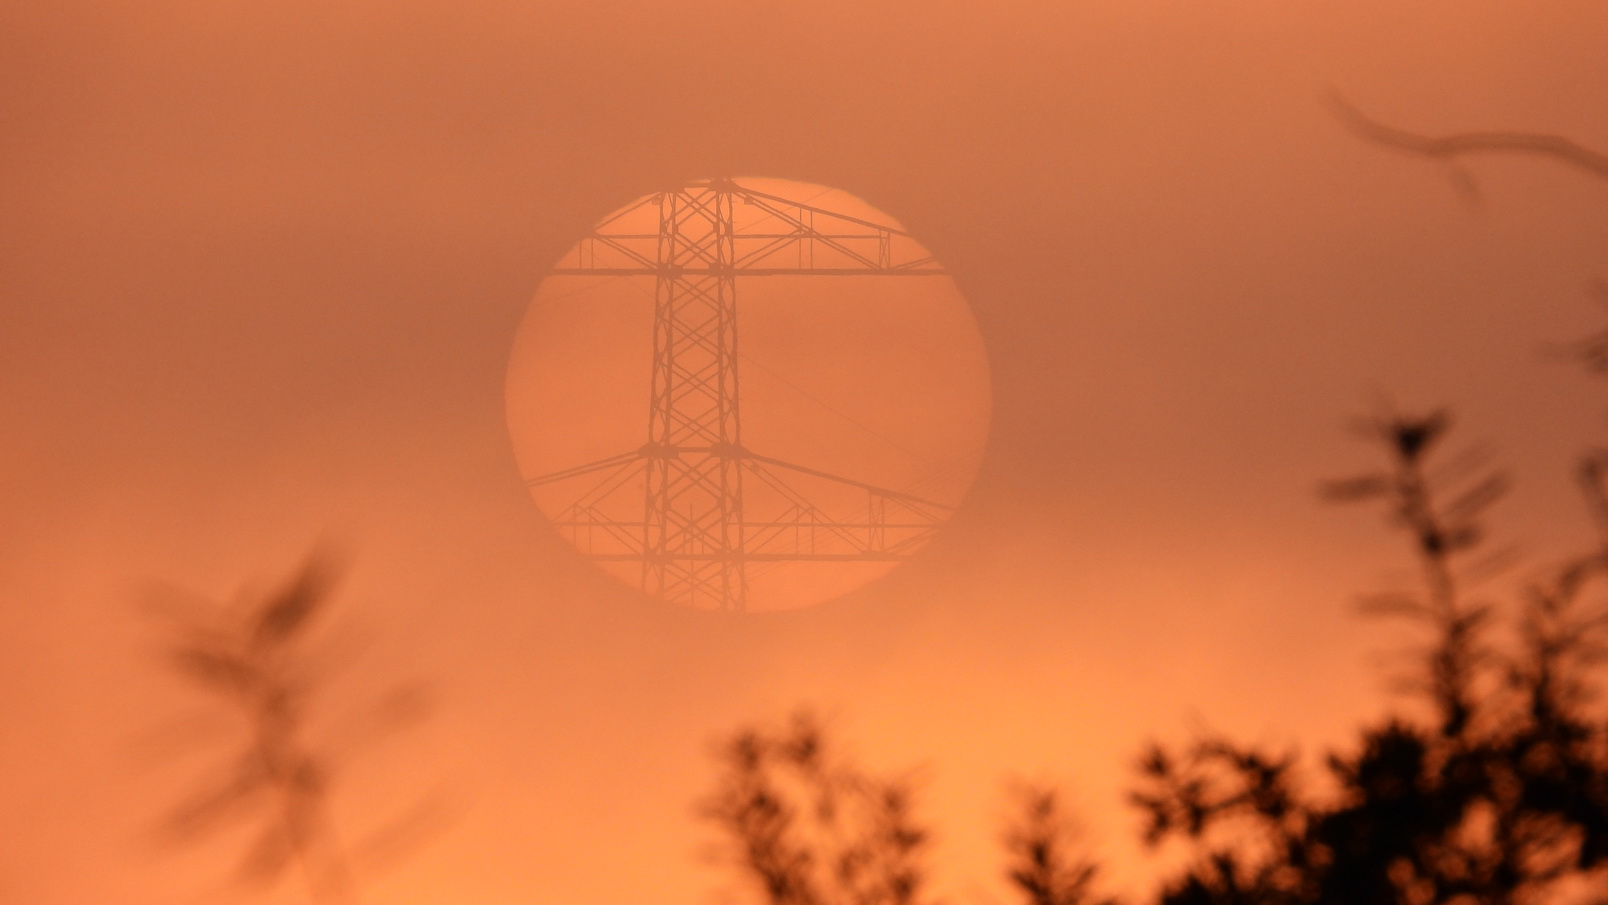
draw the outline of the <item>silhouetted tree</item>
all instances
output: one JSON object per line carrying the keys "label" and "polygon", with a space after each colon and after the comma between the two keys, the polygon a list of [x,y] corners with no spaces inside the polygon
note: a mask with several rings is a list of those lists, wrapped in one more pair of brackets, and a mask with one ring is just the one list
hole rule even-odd
{"label": "silhouetted tree", "polygon": [[803,710],[782,728],[749,727],[720,743],[717,754],[721,771],[716,789],[702,804],[700,812],[725,832],[727,858],[770,905],[923,905],[929,901],[924,891],[923,853],[929,841],[929,833],[913,820],[911,784],[906,780],[879,778],[838,757],[828,747],[817,719]]}
{"label": "silhouetted tree", "polygon": [[1500,474],[1441,471],[1446,487],[1431,482],[1429,460],[1450,426],[1444,412],[1421,417],[1386,416],[1371,423],[1390,456],[1387,469],[1328,485],[1330,499],[1385,502],[1393,523],[1408,534],[1424,576],[1420,592],[1379,595],[1366,603],[1373,613],[1402,617],[1428,627],[1432,640],[1421,653],[1415,687],[1431,705],[1427,719],[1394,719],[1365,731],[1353,750],[1329,755],[1324,766],[1334,793],[1318,796],[1296,775],[1294,756],[1269,754],[1216,737],[1204,738],[1180,753],[1153,746],[1141,763],[1142,782],[1132,799],[1148,815],[1147,841],[1185,840],[1196,859],[1162,894],[1163,903],[1406,903],[1538,901],[1564,883],[1608,876],[1608,724],[1588,709],[1593,667],[1602,661],[1608,614],[1584,592],[1608,571],[1608,556],[1599,551],[1573,558],[1534,579],[1519,609],[1517,641],[1505,646],[1493,640],[1493,607],[1467,595],[1483,538],[1482,513],[1508,486]]}
{"label": "silhouetted tree", "polygon": [[[913,818],[913,792],[909,780],[877,777],[830,750],[818,720],[808,711],[799,711],[784,727],[745,727],[720,743],[717,750],[720,772],[715,791],[701,803],[700,813],[722,829],[725,857],[767,905],[920,905],[933,901],[925,891],[924,855],[931,834]],[[1072,825],[1054,790],[1030,785],[1019,790],[1018,813],[1002,836],[1008,857],[1005,875],[1026,905],[1111,905],[1093,891],[1098,871],[1093,861],[1079,856]]]}
{"label": "silhouetted tree", "polygon": [[[1428,459],[1450,427],[1444,411],[1421,417],[1386,416],[1370,422],[1369,432],[1389,453],[1386,469],[1328,485],[1325,495],[1339,501],[1384,501],[1394,524],[1409,536],[1424,579],[1418,593],[1377,595],[1364,603],[1371,613],[1406,618],[1431,630],[1413,685],[1432,705],[1426,721],[1392,720],[1364,732],[1353,751],[1329,755],[1324,770],[1337,791],[1320,799],[1298,780],[1293,755],[1274,755],[1210,736],[1177,753],[1154,747],[1144,756],[1134,802],[1148,814],[1147,840],[1187,839],[1196,863],[1169,884],[1162,898],[1168,903],[1535,901],[1570,881],[1588,880],[1608,890],[1608,723],[1589,706],[1595,669],[1608,653],[1608,612],[1594,591],[1608,572],[1608,452],[1588,454],[1580,469],[1585,498],[1604,535],[1595,550],[1568,559],[1533,578],[1516,610],[1514,641],[1494,642],[1495,608],[1467,592],[1483,564],[1473,557],[1485,538],[1481,516],[1508,488],[1504,475],[1466,473],[1470,460],[1455,461],[1432,479]],[[1561,136],[1521,132],[1476,132],[1428,136],[1384,125],[1335,96],[1334,107],[1348,128],[1366,140],[1454,165],[1467,154],[1509,153],[1539,155],[1608,179],[1608,157]],[[1573,351],[1596,373],[1608,373],[1608,333],[1590,338]],[[1463,189],[1475,193],[1473,178],[1454,169]]]}
{"label": "silhouetted tree", "polygon": [[[1407,536],[1422,577],[1417,591],[1376,594],[1363,601],[1365,613],[1409,621],[1427,633],[1405,685],[1429,707],[1417,718],[1393,717],[1363,730],[1356,742],[1305,771],[1295,753],[1267,751],[1210,733],[1179,749],[1153,744],[1141,755],[1132,801],[1145,815],[1144,840],[1152,846],[1181,842],[1191,858],[1157,893],[1159,905],[1501,905],[1550,901],[1572,884],[1608,904],[1608,720],[1597,703],[1597,683],[1608,645],[1608,449],[1587,454],[1578,468],[1583,495],[1602,536],[1591,549],[1536,572],[1506,611],[1472,593],[1505,556],[1487,553],[1485,514],[1508,491],[1509,479],[1476,456],[1438,457],[1452,419],[1438,410],[1422,416],[1387,414],[1364,422],[1365,434],[1386,452],[1382,469],[1325,485],[1323,495],[1334,502],[1383,502],[1391,524]],[[908,824],[908,789],[901,784],[879,785],[850,767],[826,768],[819,726],[805,715],[784,732],[742,731],[722,746],[722,783],[705,811],[726,830],[736,862],[772,905],[911,902],[921,877],[913,857],[927,835]],[[1006,834],[1007,877],[1029,905],[1093,904],[1096,864],[1073,855],[1054,790],[1027,789],[1017,821]],[[1455,163],[1469,154],[1535,154],[1608,179],[1608,157],[1562,136],[1522,132],[1474,132],[1432,137],[1385,125],[1335,96],[1332,105],[1347,127],[1367,141],[1444,162],[1471,197],[1478,187]],[[1608,376],[1607,330],[1570,350],[1593,372]],[[846,816],[841,804],[846,789],[863,802],[857,815]],[[899,882],[857,885],[873,875],[896,876]],[[880,816],[875,803],[884,795],[894,806]],[[897,866],[865,874],[870,863]],[[1499,636],[1504,611],[1511,633]]]}
{"label": "silhouetted tree", "polygon": [[1028,786],[1018,790],[1018,812],[1003,838],[1007,856],[1006,875],[1011,884],[1022,894],[1025,905],[1113,905],[1113,900],[1099,896],[1094,888],[1099,869],[1095,862],[1079,852],[1071,817],[1066,811],[1056,790],[1046,786]]}
{"label": "silhouetted tree", "polygon": [[[1132,800],[1146,816],[1144,839],[1152,845],[1182,841],[1191,859],[1157,894],[1161,905],[1343,905],[1543,902],[1569,883],[1595,883],[1608,892],[1608,722],[1592,706],[1597,669],[1608,657],[1608,610],[1601,592],[1608,576],[1608,530],[1598,548],[1543,570],[1528,583],[1507,641],[1496,635],[1498,608],[1473,594],[1494,558],[1486,554],[1484,515],[1507,491],[1508,479],[1470,454],[1443,461],[1439,453],[1452,421],[1444,411],[1421,416],[1388,415],[1366,421],[1365,433],[1387,452],[1384,468],[1324,486],[1331,501],[1384,503],[1391,524],[1408,536],[1422,575],[1420,589],[1375,595],[1364,601],[1366,612],[1412,622],[1427,634],[1406,684],[1428,707],[1416,718],[1396,717],[1364,730],[1354,744],[1327,757],[1311,776],[1293,752],[1270,752],[1210,734],[1176,751],[1156,744],[1143,754]],[[742,730],[721,746],[722,778],[704,811],[725,829],[733,860],[772,905],[904,905],[921,899],[919,854],[928,834],[910,821],[908,784],[875,779],[829,756],[818,723],[804,713],[783,730]],[[1021,796],[1019,815],[1006,833],[1007,877],[1027,905],[1095,904],[1096,864],[1078,856],[1054,790],[1029,787]],[[1582,466],[1583,485],[1593,508],[1608,516],[1607,457],[1594,456]]]}

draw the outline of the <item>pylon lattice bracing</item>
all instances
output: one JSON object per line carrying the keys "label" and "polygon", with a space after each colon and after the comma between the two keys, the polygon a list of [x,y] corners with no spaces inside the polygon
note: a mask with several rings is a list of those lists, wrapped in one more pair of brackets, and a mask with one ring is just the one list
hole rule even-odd
{"label": "pylon lattice bracing", "polygon": [[[742,443],[736,294],[739,278],[774,276],[943,276],[946,272],[900,229],[748,189],[729,179],[710,179],[647,197],[604,220],[553,271],[554,275],[655,278],[652,365],[647,441],[637,449],[528,480],[529,486],[575,483],[580,489],[555,522],[579,550],[597,560],[640,563],[640,588],[664,599],[701,608],[746,610],[751,570],[763,564],[898,561],[923,544],[945,520],[951,506],[749,451]],[[864,493],[865,512],[846,518],[825,514],[793,485],[801,478],[806,482],[828,482]],[[737,210],[752,214],[753,226],[736,225]],[[633,225],[656,215],[655,232]]]}

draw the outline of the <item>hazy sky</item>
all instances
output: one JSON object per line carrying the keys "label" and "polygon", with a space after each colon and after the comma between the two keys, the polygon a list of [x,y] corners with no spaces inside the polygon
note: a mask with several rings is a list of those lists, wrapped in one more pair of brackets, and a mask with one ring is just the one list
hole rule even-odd
{"label": "hazy sky", "polygon": [[[1537,160],[1470,160],[1483,200],[1466,202],[1442,168],[1354,140],[1323,106],[1330,88],[1386,121],[1430,132],[1492,127],[1560,132],[1608,148],[1608,8],[1599,0],[839,2],[80,3],[67,0],[0,11],[0,824],[0,901],[47,905],[213,902],[230,846],[185,857],[154,848],[148,828],[205,767],[204,755],[177,761],[154,739],[192,703],[157,667],[153,626],[135,611],[141,587],[162,579],[220,599],[290,571],[320,538],[336,538],[353,556],[342,598],[368,649],[342,676],[328,714],[395,680],[426,680],[439,703],[432,722],[351,762],[339,816],[352,835],[437,792],[456,814],[436,840],[374,881],[371,900],[396,905],[717,901],[728,877],[698,860],[711,837],[691,808],[711,780],[708,741],[742,722],[816,702],[867,762],[920,768],[926,813],[939,825],[937,879],[953,903],[1003,902],[995,841],[1011,774],[1064,782],[1123,887],[1149,883],[1123,793],[1139,743],[1209,724],[1249,739],[1321,747],[1387,705],[1375,657],[1405,637],[1355,618],[1350,602],[1407,564],[1375,514],[1319,506],[1314,483],[1370,461],[1342,425],[1380,400],[1455,406],[1465,441],[1485,440],[1520,479],[1500,526],[1539,561],[1583,532],[1565,471],[1574,453],[1605,436],[1602,388],[1545,352],[1601,323],[1585,286],[1608,271],[1608,186]],[[726,620],[645,601],[578,558],[530,504],[504,425],[504,385],[517,328],[546,268],[600,215],[676,180],[725,172],[835,185],[899,219],[947,264],[972,306],[988,352],[993,394],[990,446],[970,498],[925,555],[849,599],[790,613]]]}

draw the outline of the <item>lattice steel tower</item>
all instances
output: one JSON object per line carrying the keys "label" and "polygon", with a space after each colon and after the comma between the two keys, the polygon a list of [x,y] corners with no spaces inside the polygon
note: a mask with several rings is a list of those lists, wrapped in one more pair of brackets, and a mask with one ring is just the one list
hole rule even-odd
{"label": "lattice steel tower", "polygon": [[[532,487],[597,475],[555,521],[582,552],[599,560],[640,562],[641,589],[665,599],[705,608],[746,610],[750,569],[759,563],[888,561],[904,559],[938,528],[951,506],[758,454],[742,445],[736,297],[738,278],[773,276],[941,276],[945,272],[902,230],[743,187],[731,179],[710,179],[647,197],[600,223],[552,272],[558,276],[655,277],[652,371],[646,443],[626,453],[527,480]],[[863,491],[866,509],[847,518],[825,514],[778,474],[782,470]],[[745,511],[744,476],[757,482],[749,500]],[[657,215],[657,229],[647,233],[640,224]],[[737,227],[737,210],[754,224]]]}

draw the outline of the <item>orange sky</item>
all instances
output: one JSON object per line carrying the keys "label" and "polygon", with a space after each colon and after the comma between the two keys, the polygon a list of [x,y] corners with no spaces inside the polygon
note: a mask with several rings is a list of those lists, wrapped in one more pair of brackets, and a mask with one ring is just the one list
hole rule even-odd
{"label": "orange sky", "polygon": [[[329,711],[395,679],[426,679],[440,706],[422,729],[356,760],[340,816],[354,831],[438,789],[457,814],[435,842],[374,882],[372,901],[391,903],[714,903],[727,878],[697,860],[709,836],[690,814],[710,775],[706,743],[739,722],[818,702],[868,762],[922,766],[926,811],[939,826],[937,880],[953,902],[1004,902],[994,841],[1010,774],[1063,781],[1124,887],[1148,883],[1122,795],[1139,742],[1206,724],[1264,741],[1334,741],[1384,704],[1374,656],[1400,639],[1351,615],[1350,601],[1404,564],[1372,515],[1320,507],[1312,486],[1368,459],[1340,426],[1385,393],[1406,406],[1454,403],[1466,440],[1488,439],[1520,478],[1502,532],[1540,557],[1583,531],[1565,471],[1573,453],[1603,437],[1601,388],[1542,352],[1600,323],[1584,286],[1608,271],[1608,186],[1532,160],[1472,161],[1484,201],[1468,205],[1436,166],[1356,142],[1320,104],[1331,87],[1384,120],[1433,132],[1488,127],[1557,131],[1608,148],[1608,11],[1599,0],[1026,2],[555,2],[177,4],[64,2],[0,11],[0,713],[0,901],[52,905],[206,902],[229,852],[166,857],[142,835],[205,762],[163,757],[152,737],[187,701],[154,665],[151,631],[132,605],[144,581],[162,578],[217,597],[288,571],[319,538],[337,537],[355,557],[342,599],[370,642]],[[642,601],[575,556],[531,507],[505,431],[503,386],[515,332],[544,271],[596,217],[664,184],[713,173],[761,174],[840,187],[898,218],[946,264],[973,307],[989,356],[993,389],[990,450],[966,505],[921,558],[844,601],[790,613],[730,621]]]}

